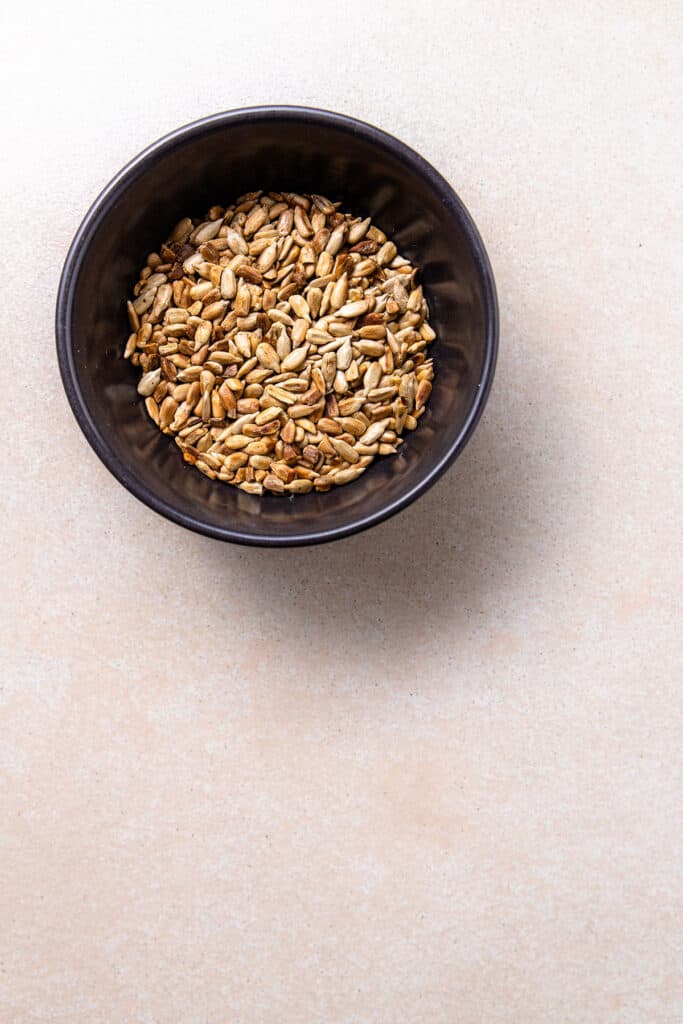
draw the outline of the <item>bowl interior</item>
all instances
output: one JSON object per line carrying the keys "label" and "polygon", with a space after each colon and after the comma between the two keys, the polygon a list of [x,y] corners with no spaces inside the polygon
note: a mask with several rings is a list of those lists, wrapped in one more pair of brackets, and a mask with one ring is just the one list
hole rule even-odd
{"label": "bowl interior", "polygon": [[[446,184],[425,162],[378,131],[344,119],[273,110],[212,119],[174,135],[133,162],[104,194],[82,226],[63,280],[58,313],[66,387],[90,441],[114,473],[138,496],[177,521],[213,535],[249,542],[283,544],[329,539],[369,524],[406,503],[434,477],[462,444],[481,401],[482,380],[492,369],[491,285],[487,261],[470,221]],[[286,498],[248,495],[233,487],[209,480],[183,462],[177,446],[151,423],[136,392],[138,372],[121,358],[129,330],[124,306],[148,253],[155,249],[184,214],[203,216],[210,205],[226,203],[253,188],[319,192],[343,203],[343,209],[371,218],[397,243],[400,252],[423,267],[423,282],[438,337],[432,348],[437,369],[430,407],[397,456],[376,461],[357,482],[325,493]]]}

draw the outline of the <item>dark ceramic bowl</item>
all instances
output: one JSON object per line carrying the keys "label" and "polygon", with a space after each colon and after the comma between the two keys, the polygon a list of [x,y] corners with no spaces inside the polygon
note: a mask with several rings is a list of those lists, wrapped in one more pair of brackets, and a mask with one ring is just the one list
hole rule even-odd
{"label": "dark ceramic bowl", "polygon": [[[85,216],[68,253],[60,283],[56,314],[57,349],[63,382],[75,416],[92,447],[117,479],[147,505],[183,526],[222,540],[274,546],[298,545],[333,540],[367,528],[396,513],[426,491],[461,452],[481,415],[492,381],[497,350],[498,320],[495,286],[487,254],[471,217],[449,184],[418,154],[386,133],[354,119],[321,110],[291,107],[260,107],[226,112],[189,124],[154,143],[133,160],[109,183]],[[343,203],[343,209],[372,218],[398,245],[400,252],[423,268],[423,282],[438,340],[433,345],[436,375],[428,410],[397,455],[375,461],[358,481],[322,494],[256,497],[207,478],[183,462],[176,444],[153,425],[136,393],[137,371],[120,357],[128,334],[125,301],[145,260],[183,215],[203,215],[209,207],[254,189],[319,192]]]}

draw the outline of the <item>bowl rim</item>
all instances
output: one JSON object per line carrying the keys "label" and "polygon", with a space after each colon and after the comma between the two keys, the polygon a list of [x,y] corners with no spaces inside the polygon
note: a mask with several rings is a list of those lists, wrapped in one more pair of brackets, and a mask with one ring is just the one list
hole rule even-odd
{"label": "bowl rim", "polygon": [[[390,518],[426,492],[455,460],[467,444],[482,414],[493,382],[498,350],[499,318],[497,295],[491,264],[479,232],[465,205],[445,178],[415,150],[385,131],[353,117],[325,109],[292,105],[261,105],[222,111],[185,124],[158,138],[133,157],[105,186],[88,209],[70,245],[60,277],[55,314],[56,346],[61,377],[71,409],[88,442],[105,466],[124,487],[150,508],[177,524],[209,537],[251,546],[284,547],[323,543],[350,536]],[[198,515],[187,515],[160,497],[133,474],[115,453],[84,401],[75,367],[72,340],[72,312],[76,282],[93,237],[100,223],[122,192],[161,155],[170,152],[194,136],[232,124],[255,122],[262,120],[291,120],[330,127],[364,137],[367,141],[388,151],[426,181],[461,224],[472,250],[483,288],[486,322],[485,352],[477,392],[460,432],[432,469],[404,494],[372,514],[356,516],[345,525],[282,537],[267,533],[251,534],[206,522]]]}

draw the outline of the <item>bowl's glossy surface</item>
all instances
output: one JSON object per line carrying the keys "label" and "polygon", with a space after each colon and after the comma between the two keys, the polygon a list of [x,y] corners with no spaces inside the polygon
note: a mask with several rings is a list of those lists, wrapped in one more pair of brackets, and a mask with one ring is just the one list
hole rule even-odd
{"label": "bowl's glossy surface", "polygon": [[[178,523],[222,540],[280,546],[328,541],[376,524],[425,492],[463,448],[485,404],[495,368],[498,328],[495,287],[488,257],[471,218],[447,182],[413,150],[375,128],[341,115],[305,108],[269,107],[231,111],[185,126],[146,149],[114,178],[89,210],[71,246],[62,275],[57,304],[56,329],[60,369],[70,404],[90,444],[114,475],[138,498]],[[202,215],[214,203],[225,203],[254,188],[322,193],[343,203],[343,209],[372,218],[397,244],[400,252],[423,267],[423,281],[437,338],[432,348],[437,373],[428,409],[398,455],[376,461],[357,482],[325,493],[293,497],[252,496],[219,482],[212,482],[184,463],[172,438],[162,435],[149,419],[136,393],[137,371],[120,357],[129,331],[124,306],[149,251],[155,250],[182,215]]]}

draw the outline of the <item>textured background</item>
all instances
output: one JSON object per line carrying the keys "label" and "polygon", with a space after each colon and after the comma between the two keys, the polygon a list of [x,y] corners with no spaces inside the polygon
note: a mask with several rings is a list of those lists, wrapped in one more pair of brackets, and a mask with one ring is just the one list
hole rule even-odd
{"label": "textured background", "polygon": [[[0,681],[0,1021],[4,1024],[225,1024],[557,1024],[678,1024],[683,1019],[681,836],[680,460],[681,434],[681,15],[676,2],[539,4],[534,2],[154,4],[121,0],[116,4],[4,5],[0,32],[3,121],[2,199],[3,519]],[[275,552],[224,546],[174,527],[135,501],[104,470],[74,424],[58,379],[51,323],[59,270],[82,214],[109,177],[148,141],[198,115],[254,102],[298,102],[333,107],[377,123],[417,148],[452,181],[480,225],[496,271],[502,314],[500,366],[487,411],[466,453],[433,491],[399,517],[359,537],[323,548]]]}

